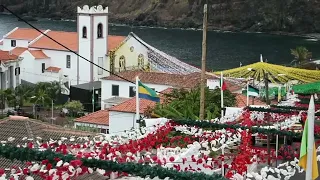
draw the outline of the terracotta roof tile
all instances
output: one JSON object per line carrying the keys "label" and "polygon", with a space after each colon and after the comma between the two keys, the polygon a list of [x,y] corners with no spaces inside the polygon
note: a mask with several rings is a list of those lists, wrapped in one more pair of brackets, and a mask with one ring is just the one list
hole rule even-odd
{"label": "terracotta roof tile", "polygon": [[[109,111],[127,112],[131,113],[135,113],[136,111],[136,97],[134,97],[124,102],[110,108]],[[139,104],[139,111],[140,113],[144,113],[145,110],[150,107],[154,107],[156,104],[156,102],[145,99],[140,99]],[[160,103],[163,103],[165,99],[165,98],[164,94],[168,94],[174,89],[170,88],[168,88],[160,92],[162,94],[159,94],[160,99]]]}
{"label": "terracotta roof tile", "polygon": [[[36,30],[29,28],[19,28],[17,29],[8,35],[6,38],[11,39],[19,39],[32,41],[33,40],[40,35],[42,34]],[[44,30],[41,31],[44,32]]]}
{"label": "terracotta roof tile", "polygon": [[[112,107],[108,110],[111,111],[124,112],[135,113],[136,111],[136,98],[134,97],[118,105]],[[154,107],[156,104],[157,103],[149,100],[144,99],[140,99],[139,110],[140,113],[144,113],[145,110],[149,107]]]}
{"label": "terracotta roof tile", "polygon": [[126,38],[125,36],[117,36],[109,35],[108,38],[108,51],[112,50],[118,47]]}
{"label": "terracotta roof tile", "polygon": [[14,60],[18,59],[18,56],[13,54],[9,54],[11,53],[8,51],[4,51],[0,50],[0,61],[5,61]]}
{"label": "terracotta roof tile", "polygon": [[[50,37],[54,39],[65,46],[74,51],[78,51],[78,33],[74,32],[53,31],[50,31],[46,34]],[[57,50],[67,51],[67,49],[66,49],[50,39],[45,36],[43,36],[29,46],[32,48],[44,49]]]}
{"label": "terracotta roof tile", "polygon": [[[242,94],[235,94],[236,96],[237,107],[244,107],[248,106],[246,104],[247,100],[247,96]],[[254,104],[252,104],[252,101],[253,97],[249,97],[249,105],[266,105],[266,103],[262,101],[258,98],[254,98]]]}
{"label": "terracotta roof tile", "polygon": [[[53,125],[39,121],[30,119],[20,120],[19,119],[13,120],[9,119],[5,119],[5,120],[0,121],[0,128],[2,129],[0,132],[0,141],[6,140],[10,137],[12,137],[16,139],[11,143],[14,144],[23,144],[26,142],[23,140],[21,140],[25,137],[32,138],[40,137],[45,141],[47,141],[51,139],[56,140],[61,139],[59,138],[64,137],[68,138],[72,136],[76,136],[80,137],[94,135],[93,133],[65,128],[64,128],[60,126]],[[36,141],[36,139],[33,140]]]}
{"label": "terracotta roof tile", "polygon": [[51,66],[47,68],[46,71],[48,71],[57,73],[62,69],[58,67],[56,67]]}
{"label": "terracotta roof tile", "polygon": [[32,55],[33,57],[34,55],[35,59],[48,59],[49,57],[41,50],[29,50],[29,51]]}
{"label": "terracotta roof tile", "polygon": [[88,114],[88,115],[75,119],[75,122],[80,122],[92,124],[106,125],[107,127],[109,124],[109,111],[107,108],[106,110],[102,110]]}
{"label": "terracotta roof tile", "polygon": [[[186,75],[177,74],[173,74],[157,72],[132,71],[125,71],[118,73],[117,76],[113,75],[103,78],[103,79],[107,80],[124,81],[124,80],[118,77],[119,76],[134,82],[137,75],[139,78],[143,83],[156,84],[166,85],[179,88],[191,88],[197,86],[200,82],[201,78],[201,74],[199,73],[194,73]],[[207,75],[205,77],[215,79],[215,77]]]}
{"label": "terracotta roof tile", "polygon": [[[78,43],[79,45],[78,38],[78,33],[76,32],[72,32],[54,31],[50,31],[46,34],[56,40],[70,49],[74,51],[78,51]],[[46,49],[67,51],[68,50],[53,41],[45,36],[43,36],[32,44],[29,46],[32,48]],[[111,50],[119,46],[121,43],[127,37],[123,36],[117,36],[109,35],[108,38],[108,50]]]}
{"label": "terracotta roof tile", "polygon": [[19,56],[24,52],[29,49],[22,47],[17,47],[11,50],[12,55],[13,54]]}

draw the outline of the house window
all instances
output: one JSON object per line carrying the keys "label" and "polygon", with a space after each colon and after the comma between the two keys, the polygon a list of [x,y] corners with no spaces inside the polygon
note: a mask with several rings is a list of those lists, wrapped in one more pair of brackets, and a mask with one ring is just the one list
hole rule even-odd
{"label": "house window", "polygon": [[71,68],[71,57],[72,56],[68,55],[66,57],[66,68]]}
{"label": "house window", "polygon": [[102,129],[102,127],[100,132],[104,134],[106,134],[106,129]]}
{"label": "house window", "polygon": [[[98,65],[101,67],[103,67],[103,57],[98,57]],[[103,69],[98,67],[98,75],[102,75],[103,73]]]}
{"label": "house window", "polygon": [[112,96],[119,96],[119,85],[112,85]]}
{"label": "house window", "polygon": [[120,71],[125,70],[125,57],[122,55],[119,59],[119,67]]}
{"label": "house window", "polygon": [[16,47],[16,40],[11,40],[11,47]]}
{"label": "house window", "polygon": [[143,54],[139,54],[138,57],[138,67],[143,67],[144,65],[144,58]]}
{"label": "house window", "polygon": [[129,97],[134,97],[136,95],[135,88],[134,86],[130,86],[129,89]]}
{"label": "house window", "polygon": [[16,67],[15,70],[15,75],[17,75],[15,76],[20,75],[20,67]]}
{"label": "house window", "polygon": [[109,134],[109,129],[107,129],[107,133],[105,134]]}
{"label": "house window", "polygon": [[45,69],[45,63],[42,63],[42,73],[44,73]]}
{"label": "house window", "polygon": [[97,38],[102,38],[103,36],[103,25],[100,23],[99,22],[97,29],[98,27],[97,32]]}
{"label": "house window", "polygon": [[87,28],[85,27],[83,27],[82,32],[82,38],[87,38]]}

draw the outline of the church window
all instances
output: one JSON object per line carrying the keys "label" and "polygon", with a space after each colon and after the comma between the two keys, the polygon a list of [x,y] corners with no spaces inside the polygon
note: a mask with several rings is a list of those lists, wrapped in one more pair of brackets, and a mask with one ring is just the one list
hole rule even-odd
{"label": "church window", "polygon": [[16,40],[11,40],[11,47],[16,47]]}
{"label": "church window", "polygon": [[144,58],[143,54],[139,54],[138,57],[138,67],[143,67],[144,65]]}
{"label": "church window", "polygon": [[82,32],[82,38],[87,38],[87,28],[85,27],[83,27]]}
{"label": "church window", "polygon": [[100,22],[98,25],[97,34],[98,39],[99,38],[102,38],[103,36],[103,26]]}
{"label": "church window", "polygon": [[125,57],[122,55],[119,59],[119,65],[120,71],[123,70],[125,70]]}
{"label": "church window", "polygon": [[71,56],[70,55],[66,55],[66,68],[71,68]]}

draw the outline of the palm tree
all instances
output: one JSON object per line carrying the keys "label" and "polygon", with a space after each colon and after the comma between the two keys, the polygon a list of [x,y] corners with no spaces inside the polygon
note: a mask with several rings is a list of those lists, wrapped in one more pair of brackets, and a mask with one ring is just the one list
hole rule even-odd
{"label": "palm tree", "polygon": [[15,94],[17,103],[19,106],[23,106],[25,101],[29,100],[29,99],[33,94],[33,89],[34,91],[33,87],[30,86],[25,84],[22,84],[16,87],[14,92]]}
{"label": "palm tree", "polygon": [[61,86],[59,82],[58,81],[55,81],[51,82],[40,82],[36,84],[35,91],[43,90],[46,91],[47,94],[52,100],[56,100],[58,96],[61,92]]}
{"label": "palm tree", "polygon": [[[168,96],[167,101],[163,104],[157,104],[153,111],[155,114],[163,117],[179,119],[199,119],[200,103],[200,88],[196,88],[189,91],[185,90],[175,90],[170,94]],[[221,109],[220,106],[220,89],[210,90],[206,87],[206,101],[205,103],[206,119],[212,119],[220,116]],[[234,95],[232,95],[230,91],[224,91],[224,104],[227,106],[234,106],[236,101]]]}
{"label": "palm tree", "polygon": [[52,99],[51,99],[49,94],[45,91],[47,90],[42,89],[39,89],[34,92],[34,97],[33,95],[30,99],[30,103],[31,102],[35,104],[40,104],[44,106],[48,105],[50,104]]}
{"label": "palm tree", "polygon": [[308,62],[306,61],[312,57],[312,53],[307,50],[306,47],[299,46],[299,47],[294,48],[296,49],[291,49],[291,53],[294,57],[294,60],[290,63],[293,64],[293,62],[296,67],[298,62],[299,66],[300,65],[306,62]]}
{"label": "palm tree", "polygon": [[0,106],[2,107],[0,107],[2,111],[2,117],[4,115],[4,111],[6,102],[6,95],[5,90],[1,89],[0,90]]}

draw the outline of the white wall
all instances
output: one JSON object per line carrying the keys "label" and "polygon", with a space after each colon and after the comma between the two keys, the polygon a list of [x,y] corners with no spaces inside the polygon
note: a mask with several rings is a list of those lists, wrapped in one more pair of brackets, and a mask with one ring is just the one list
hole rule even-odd
{"label": "white wall", "polygon": [[[5,84],[6,88],[13,88],[14,88],[21,83],[21,77],[20,75],[18,80],[17,77],[15,74],[15,68],[18,66],[20,66],[21,61],[12,61],[7,63],[6,64],[6,65],[8,68],[6,72],[5,71],[6,75],[6,78],[7,80]],[[12,73],[11,77],[9,77],[10,75],[9,69],[11,69],[8,67],[12,67],[12,72],[10,73]],[[12,78],[12,83],[11,87],[10,86],[10,81],[9,83],[10,79],[9,78]]]}
{"label": "white wall", "polygon": [[78,126],[86,126],[94,128],[103,129],[107,130],[106,131],[106,133],[109,128],[109,126],[94,124],[86,123],[76,122],[74,124],[74,128],[76,128]]}
{"label": "white wall", "polygon": [[[106,65],[105,64],[107,51],[108,27],[108,18],[107,14],[104,16],[94,16],[93,19],[94,23],[93,21],[94,38],[93,59],[95,64],[98,64],[98,58],[101,57],[103,58],[103,63],[104,61],[103,67],[105,68]],[[106,76],[107,74],[104,70],[102,74],[103,75],[98,75],[98,67],[94,66],[93,69],[94,69],[93,73],[94,81],[98,80],[101,78]],[[98,38],[97,33],[97,28],[99,23],[101,23],[103,26],[103,38]]]}
{"label": "white wall", "polygon": [[[62,69],[61,70],[62,75],[67,75],[69,78],[71,82],[71,85],[77,85],[77,56],[71,52],[63,51],[47,50],[43,50],[43,51],[47,56],[51,58],[51,63],[48,64],[48,66],[46,62],[46,68],[48,68],[50,66],[58,67]],[[89,82],[88,73],[88,68],[87,66],[87,70],[83,69],[79,72],[80,76],[79,84],[80,82],[80,84]],[[67,68],[67,60],[66,56],[69,55],[71,56],[71,67],[69,68]],[[35,60],[37,63],[38,61],[40,62],[39,60]],[[82,61],[86,61],[84,60],[79,60]],[[40,64],[41,67],[41,62]]]}
{"label": "white wall", "polygon": [[218,79],[207,79],[207,85],[209,88],[210,89],[220,88],[220,80]]}
{"label": "white wall", "polygon": [[10,39],[6,39],[6,37],[3,41],[3,45],[2,50],[7,51],[14,49],[15,47],[11,47],[11,40],[16,40],[16,47],[24,47],[27,48],[28,46],[28,40],[22,40]]}
{"label": "white wall", "polygon": [[[112,85],[119,85],[119,97],[129,98],[129,87],[132,86],[136,86],[133,84],[128,82],[122,81],[115,81],[105,80],[101,80],[101,108],[104,109],[104,104],[103,100],[105,100],[114,97],[113,95],[112,97]],[[155,88],[155,90],[159,92],[171,87],[171,86],[154,84],[143,83],[146,85],[151,88]]]}
{"label": "white wall", "polygon": [[21,73],[20,75],[21,77],[19,78],[32,83],[40,82],[39,81],[42,77],[41,78],[42,73],[41,71],[41,67],[37,67],[37,63],[33,56],[31,55],[29,51],[25,51],[19,56],[23,57],[20,68]]}
{"label": "white wall", "polygon": [[[89,60],[90,60],[90,46],[92,39],[91,35],[90,20],[90,16],[85,15],[81,15],[79,16],[78,17],[78,22],[77,20],[78,26],[78,31],[79,42],[78,53],[85,58]],[[79,57],[79,72],[80,80],[82,80],[82,79],[90,81],[90,63],[83,59]],[[87,29],[87,38],[82,38],[82,28],[85,26]]]}
{"label": "white wall", "polygon": [[45,63],[45,68],[47,68],[50,66],[52,66],[52,60],[50,59],[35,59],[28,50],[19,55],[24,58],[21,64],[21,79],[25,80],[32,83],[45,82],[55,81],[59,81],[60,74],[59,73],[47,72],[42,73],[42,63]]}
{"label": "white wall", "polygon": [[120,132],[118,131],[123,131],[132,129],[133,125],[136,129],[138,126],[138,124],[136,122],[135,117],[135,113],[127,113],[123,112],[109,111],[109,133],[112,134],[116,134]]}
{"label": "white wall", "polygon": [[[103,58],[103,67],[107,69],[106,62],[107,47],[108,27],[108,14],[102,15],[97,15],[93,14],[89,16],[88,14],[79,14],[78,16],[79,50],[79,54],[89,60],[91,60],[91,50],[93,47],[93,62],[98,65],[98,58],[101,57]],[[87,78],[85,78],[91,80],[91,64],[88,62],[80,58],[79,61],[80,75],[81,77],[82,72],[86,72]],[[100,75],[98,75],[98,67],[93,66],[93,80],[96,81],[103,77],[109,75],[105,71]],[[97,38],[97,28],[100,22],[103,26],[103,38]],[[82,30],[84,26],[87,28],[87,38],[82,38]]]}

